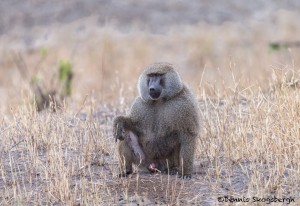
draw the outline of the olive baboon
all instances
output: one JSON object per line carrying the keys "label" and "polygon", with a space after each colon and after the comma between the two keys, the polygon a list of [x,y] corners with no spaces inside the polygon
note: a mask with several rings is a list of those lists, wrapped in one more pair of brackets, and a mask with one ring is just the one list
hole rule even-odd
{"label": "olive baboon", "polygon": [[172,171],[179,172],[179,176],[183,178],[191,178],[193,167],[194,155],[196,144],[196,140],[199,134],[200,127],[199,110],[195,99],[189,90],[183,83],[178,74],[174,69],[172,64],[166,63],[155,63],[146,68],[139,78],[138,84],[139,94],[132,106],[128,116],[119,116],[114,119],[114,134],[116,139],[123,140],[118,142],[118,149],[121,165],[126,167],[122,175],[126,175],[132,173],[132,164],[146,166],[151,171],[157,169],[161,170],[168,169]]}

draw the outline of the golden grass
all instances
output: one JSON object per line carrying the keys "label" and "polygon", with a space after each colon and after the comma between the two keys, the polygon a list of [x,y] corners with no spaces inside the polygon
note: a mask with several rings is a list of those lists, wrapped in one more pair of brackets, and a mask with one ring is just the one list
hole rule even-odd
{"label": "golden grass", "polygon": [[181,204],[191,203],[200,204],[204,203],[215,204],[219,196],[230,195],[236,197],[267,197],[271,196],[299,198],[300,180],[299,176],[300,166],[299,162],[300,154],[300,128],[299,124],[300,98],[298,89],[292,88],[288,85],[282,84],[273,91],[266,93],[260,91],[256,93],[249,91],[237,92],[222,99],[208,95],[203,91],[199,97],[199,104],[201,109],[203,124],[203,128],[196,155],[194,178],[190,181],[182,180],[163,174],[151,175],[143,172],[135,174],[129,178],[121,179],[117,177],[119,171],[115,144],[111,131],[112,118],[117,114],[124,113],[126,108],[100,107],[97,112],[92,104],[86,103],[83,110],[79,113],[66,108],[56,113],[45,112],[36,113],[32,107],[27,104],[12,112],[12,118],[2,120],[0,127],[1,136],[0,179],[1,204],[5,205],[16,204],[65,204],[69,205],[80,204],[119,204],[124,203],[157,204]]}
{"label": "golden grass", "polygon": [[[268,52],[268,42],[286,36],[293,40],[296,26],[271,39],[265,34],[272,32],[263,25],[255,25],[246,31],[237,25],[227,24],[215,27],[203,24],[196,27],[176,28],[165,34],[153,34],[135,31],[124,34],[109,27],[102,29],[88,31],[84,39],[80,40],[68,33],[72,25],[64,29],[55,44],[48,46],[49,52],[47,57],[41,64],[40,76],[45,82],[46,86],[51,87],[48,77],[52,75],[59,59],[70,58],[75,70],[74,91],[72,98],[66,100],[66,105],[56,113],[46,111],[38,113],[33,109],[32,98],[28,82],[24,81],[16,69],[11,54],[17,51],[13,49],[2,50],[1,77],[4,97],[1,101],[2,118],[0,122],[0,205],[75,205],[140,204],[144,205],[161,204],[173,205],[180,204],[218,204],[218,197],[231,196],[238,198],[295,197],[295,204],[299,204],[300,178],[300,114],[299,73],[298,66],[300,62],[297,48],[275,52]],[[197,149],[194,179],[187,181],[163,174],[152,175],[142,172],[137,172],[129,178],[116,178],[119,172],[116,148],[111,129],[113,117],[127,112],[136,93],[135,83],[142,68],[148,64],[160,60],[169,61],[179,65],[179,72],[197,94],[201,110],[202,130]],[[39,50],[21,52],[29,68],[34,68],[40,57]],[[66,47],[62,46],[62,39]]]}

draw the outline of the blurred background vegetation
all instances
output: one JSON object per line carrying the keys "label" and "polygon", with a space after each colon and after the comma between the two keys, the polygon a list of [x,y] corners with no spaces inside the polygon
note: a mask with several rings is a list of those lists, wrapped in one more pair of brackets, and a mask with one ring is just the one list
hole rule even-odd
{"label": "blurred background vegetation", "polygon": [[43,95],[48,96],[53,94],[61,102],[66,98],[72,99],[68,104],[77,108],[89,94],[98,104],[117,104],[131,101],[137,91],[135,87],[138,75],[146,65],[159,61],[167,61],[178,65],[179,72],[196,92],[203,88],[208,94],[213,93],[222,97],[224,90],[249,88],[267,90],[274,86],[269,84],[275,73],[285,73],[289,82],[297,76],[300,57],[298,45],[300,29],[300,3],[296,0],[285,1],[275,0],[187,1],[176,0],[172,1],[147,0],[142,2],[137,0],[113,1],[105,0],[67,1],[55,0],[51,1],[35,0],[1,0],[0,5],[0,112],[5,113],[23,103],[25,99],[32,100],[40,88]]}

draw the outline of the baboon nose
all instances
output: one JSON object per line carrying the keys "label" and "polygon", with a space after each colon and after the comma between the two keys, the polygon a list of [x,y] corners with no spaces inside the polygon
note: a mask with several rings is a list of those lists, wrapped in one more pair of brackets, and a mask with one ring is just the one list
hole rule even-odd
{"label": "baboon nose", "polygon": [[154,100],[158,99],[159,98],[161,94],[161,90],[158,90],[154,88],[150,88],[149,91],[150,97]]}

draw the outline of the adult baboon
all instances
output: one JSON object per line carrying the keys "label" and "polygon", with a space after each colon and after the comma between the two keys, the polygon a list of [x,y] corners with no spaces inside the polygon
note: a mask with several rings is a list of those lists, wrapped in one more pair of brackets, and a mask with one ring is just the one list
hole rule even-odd
{"label": "adult baboon", "polygon": [[147,167],[151,171],[155,169],[164,170],[167,165],[169,170],[179,172],[179,176],[183,178],[191,178],[196,144],[196,140],[199,134],[200,125],[199,118],[199,110],[195,99],[188,88],[184,85],[180,78],[173,65],[168,63],[156,63],[147,67],[140,76],[138,82],[139,96],[135,100],[128,116],[119,116],[114,119],[114,134],[116,139],[127,140],[118,142],[118,148],[121,166],[125,166],[122,176],[132,173],[132,164],[142,165]]}

